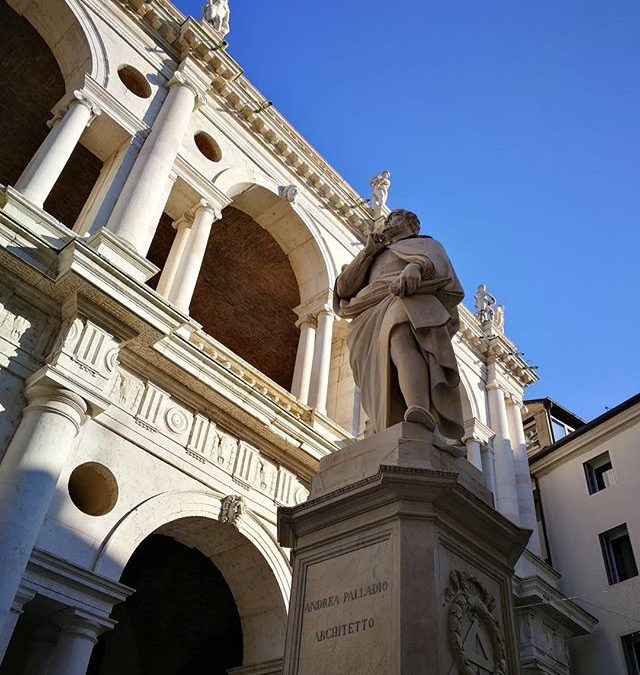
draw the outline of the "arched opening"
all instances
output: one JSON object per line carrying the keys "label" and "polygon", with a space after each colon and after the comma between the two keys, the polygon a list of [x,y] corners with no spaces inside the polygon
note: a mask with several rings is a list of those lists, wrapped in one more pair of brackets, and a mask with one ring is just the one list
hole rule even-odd
{"label": "arched opening", "polygon": [[249,215],[229,205],[224,211],[222,219],[214,224],[189,312],[203,327],[206,332],[286,389],[291,386],[299,333],[295,325],[297,317],[293,310],[300,302],[298,283],[287,257],[273,237]]}
{"label": "arched opening", "polygon": [[[0,136],[3,140],[3,147],[0,153],[0,184],[7,185],[14,184],[48,133],[47,121],[52,118],[51,109],[65,95],[65,83],[58,61],[43,38],[27,19],[15,12],[5,0],[0,0],[0,60],[4,66],[0,69],[0,86],[3,94],[0,100]],[[102,162],[85,147],[78,145],[44,205],[45,210],[67,226],[72,227],[87,199],[98,177]]]}
{"label": "arched opening", "polygon": [[[121,522],[103,546],[93,570],[100,575],[129,583],[122,575],[135,550],[151,535],[164,535],[191,549],[196,549],[210,561],[223,577],[230,590],[240,619],[242,634],[242,666],[258,664],[283,657],[290,573],[282,552],[277,546],[272,536],[249,511],[245,513],[236,527],[213,519],[219,513],[220,503],[218,498],[200,493],[171,493],[161,494],[143,503]],[[162,565],[162,557],[156,557],[155,564]],[[200,620],[194,612],[193,621]],[[120,672],[134,672],[123,668]]]}
{"label": "arched opening", "polygon": [[[294,309],[300,302],[300,293],[297,279],[287,256],[273,236],[249,215],[229,205],[222,213],[222,219],[214,222],[190,308],[190,314],[206,332],[284,388],[289,389],[292,381],[299,335]],[[164,212],[146,258],[163,270],[176,234],[170,217]],[[161,272],[147,282],[156,289]]]}
{"label": "arched opening", "polygon": [[[291,203],[279,195],[277,187],[265,187],[239,179],[232,169],[223,171],[220,175],[232,172],[227,182],[213,183],[234,200],[222,212],[222,217],[213,223],[202,265],[189,309],[190,315],[203,326],[204,331],[284,388],[291,388],[300,332],[296,325],[298,316],[294,310],[304,304],[307,312],[318,311],[328,299],[330,276],[318,233],[304,221]],[[185,210],[167,209],[172,215],[163,214],[146,258],[163,270],[177,233],[171,226],[171,218],[180,218]],[[155,289],[161,273],[147,283]]]}
{"label": "arched opening", "polygon": [[118,623],[114,630],[102,635],[92,655],[87,675],[142,675],[149,672],[159,675],[225,675],[228,669],[242,664],[243,643],[241,621],[233,595],[224,577],[208,556],[196,548],[191,548],[169,536],[154,533],[140,544],[125,567],[121,581],[137,591],[123,603],[114,608],[113,617]]}

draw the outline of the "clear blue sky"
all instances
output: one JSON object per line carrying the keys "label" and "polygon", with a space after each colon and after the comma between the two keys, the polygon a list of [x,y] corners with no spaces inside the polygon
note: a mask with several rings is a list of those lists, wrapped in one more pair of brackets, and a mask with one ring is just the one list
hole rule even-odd
{"label": "clear blue sky", "polygon": [[[589,420],[640,390],[638,289],[640,278],[640,4],[637,0],[437,1],[424,0],[304,2],[288,0],[231,0],[230,52],[256,86],[363,196],[369,196],[368,178],[384,168],[393,172],[389,206],[414,209],[423,221],[423,231],[443,241],[461,277],[471,308],[476,284],[483,281],[506,307],[506,331],[536,365],[542,381],[527,391],[528,397],[550,396]],[[181,10],[199,17],[201,1],[176,0]]]}

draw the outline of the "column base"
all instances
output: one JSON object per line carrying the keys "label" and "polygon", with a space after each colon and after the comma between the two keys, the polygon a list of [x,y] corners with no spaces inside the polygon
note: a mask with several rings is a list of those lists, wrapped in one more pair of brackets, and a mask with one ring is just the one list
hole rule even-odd
{"label": "column base", "polygon": [[18,191],[9,185],[0,190],[0,207],[4,212],[22,225],[28,228],[31,233],[47,241],[49,245],[55,248],[61,248],[71,239],[75,237],[75,233],[51,215],[33,203]]}
{"label": "column base", "polygon": [[454,458],[433,447],[430,432],[418,425],[402,423],[323,459],[312,484],[310,501],[297,507],[279,509],[278,530],[280,544],[293,548],[294,568],[283,675],[328,675],[337,671],[357,675],[414,675],[418,673],[481,672],[516,675],[519,671],[512,589],[513,568],[530,535],[494,510],[490,493],[481,483],[481,474],[464,459]]}
{"label": "column base", "polygon": [[139,254],[119,237],[103,227],[85,240],[86,244],[124,273],[141,283],[145,282],[159,271],[158,267]]}

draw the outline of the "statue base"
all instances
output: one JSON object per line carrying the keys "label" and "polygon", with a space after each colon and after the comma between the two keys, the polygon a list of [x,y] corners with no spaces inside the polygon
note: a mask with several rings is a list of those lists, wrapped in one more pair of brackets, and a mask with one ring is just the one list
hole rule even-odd
{"label": "statue base", "polygon": [[431,433],[417,424],[402,423],[322,459],[319,473],[313,478],[311,494],[306,504],[278,510],[278,532],[280,544],[293,549],[293,579],[284,660],[283,675],[394,675],[486,673],[498,675],[516,675],[519,671],[511,581],[513,568],[531,534],[494,511],[491,494],[481,483],[481,473],[463,458],[453,458],[431,446]]}

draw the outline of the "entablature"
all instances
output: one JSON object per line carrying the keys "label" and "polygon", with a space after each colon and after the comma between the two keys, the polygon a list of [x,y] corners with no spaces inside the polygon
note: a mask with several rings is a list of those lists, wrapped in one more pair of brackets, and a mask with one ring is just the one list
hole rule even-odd
{"label": "entablature", "polygon": [[[256,444],[270,457],[306,480],[316,469],[318,460],[351,438],[346,431],[324,416],[299,403],[295,397],[201,330],[198,324],[181,313],[149,287],[128,277],[95,252],[85,241],[67,230],[69,237],[56,243],[56,251],[48,241],[34,239],[31,231],[0,210],[0,242],[4,241],[1,255],[4,268],[31,290],[37,307],[37,295],[67,333],[62,339],[65,345],[48,353],[57,360],[52,367],[63,370],[64,379],[72,378],[75,345],[87,322],[97,325],[94,331],[103,331],[116,352],[106,369],[97,368],[93,383],[103,388],[115,371],[116,363],[128,363],[132,370],[197,411],[206,411],[211,418],[224,421],[222,427],[236,432],[240,439]],[[95,399],[102,410],[109,405],[109,397],[106,391]],[[80,364],[84,379],[93,364]],[[42,363],[49,363],[42,346]],[[73,313],[74,306],[81,321]]]}

